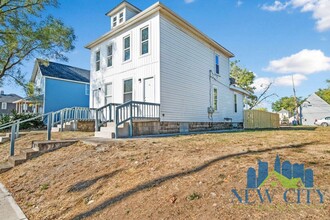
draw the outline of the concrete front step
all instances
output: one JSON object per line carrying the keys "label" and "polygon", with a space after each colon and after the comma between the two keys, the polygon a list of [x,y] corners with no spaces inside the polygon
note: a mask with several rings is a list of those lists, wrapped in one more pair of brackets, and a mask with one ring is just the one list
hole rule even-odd
{"label": "concrete front step", "polygon": [[20,155],[22,155],[26,157],[28,159],[32,159],[40,155],[40,152],[32,148],[28,148],[26,149],[21,149],[20,151]]}
{"label": "concrete front step", "polygon": [[115,132],[110,132],[98,131],[100,132],[95,132],[95,136],[94,134],[95,137],[104,138],[109,138],[114,139],[115,137]]}
{"label": "concrete front step", "polygon": [[20,164],[24,163],[27,159],[25,155],[18,155],[16,156],[10,156],[8,159],[9,164],[12,164],[14,166],[20,165]]}
{"label": "concrete front step", "polygon": [[0,137],[0,143],[4,143],[10,140],[10,137],[2,137],[4,136]]}
{"label": "concrete front step", "polygon": [[0,165],[0,174],[5,172],[13,168],[14,166],[8,162],[6,162],[1,164]]}
{"label": "concrete front step", "polygon": [[63,140],[61,141],[34,141],[32,144],[32,149],[36,151],[39,151],[39,153],[42,153],[56,150],[60,148],[69,146],[78,142],[77,140]]}

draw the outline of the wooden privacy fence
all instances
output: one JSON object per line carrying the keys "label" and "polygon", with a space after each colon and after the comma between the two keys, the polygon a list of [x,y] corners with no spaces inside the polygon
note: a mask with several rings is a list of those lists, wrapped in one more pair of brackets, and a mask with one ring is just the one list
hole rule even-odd
{"label": "wooden privacy fence", "polygon": [[245,110],[244,113],[244,128],[247,129],[266,128],[278,128],[280,127],[279,120],[279,114],[275,113],[273,113],[257,110]]}

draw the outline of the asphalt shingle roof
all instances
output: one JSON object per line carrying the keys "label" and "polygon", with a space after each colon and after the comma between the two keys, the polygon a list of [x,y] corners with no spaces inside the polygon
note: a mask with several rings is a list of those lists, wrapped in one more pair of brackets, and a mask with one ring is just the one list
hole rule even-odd
{"label": "asphalt shingle roof", "polygon": [[23,98],[15,94],[1,94],[0,97],[0,102],[13,103],[13,102],[21,99]]}
{"label": "asphalt shingle roof", "polygon": [[49,62],[45,62],[40,60],[39,63],[39,67],[42,74],[42,75],[57,78],[69,80],[78,81],[89,83],[90,81],[90,71],[88,70],[83,69],[66,65],[48,61]]}

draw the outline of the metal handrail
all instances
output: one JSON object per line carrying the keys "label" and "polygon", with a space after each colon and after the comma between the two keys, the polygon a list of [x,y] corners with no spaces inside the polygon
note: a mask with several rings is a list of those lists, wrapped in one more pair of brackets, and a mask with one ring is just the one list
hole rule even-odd
{"label": "metal handrail", "polygon": [[159,119],[160,117],[160,104],[154,103],[135,101],[130,101],[128,102],[116,107],[115,122],[116,124],[115,135],[117,139],[118,131],[118,126],[119,126],[124,123],[129,121],[130,126],[129,127],[129,136],[132,137],[133,135],[133,119]]}
{"label": "metal handrail", "polygon": [[95,130],[98,131],[99,131],[100,127],[107,123],[107,122],[111,122],[114,121],[115,115],[116,107],[121,105],[123,104],[115,103],[110,103],[106,105],[96,109],[95,112]]}

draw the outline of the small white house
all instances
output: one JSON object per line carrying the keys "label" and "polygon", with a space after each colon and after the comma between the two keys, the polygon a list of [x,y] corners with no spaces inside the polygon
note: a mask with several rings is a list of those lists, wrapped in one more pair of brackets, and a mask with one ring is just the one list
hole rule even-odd
{"label": "small white house", "polygon": [[280,124],[287,123],[289,122],[290,114],[291,113],[287,110],[283,108],[278,112],[277,113],[279,114]]}
{"label": "small white house", "polygon": [[[110,103],[124,104],[130,101],[134,101],[160,104],[159,109],[159,120],[161,133],[191,130],[201,130],[227,128],[228,124],[242,126],[243,122],[243,100],[247,92],[231,84],[229,74],[230,70],[229,59],[235,56],[231,52],[196,28],[164,5],[159,2],[142,11],[128,2],[124,1],[107,13],[111,24],[110,31],[86,46],[91,52],[91,76],[90,107],[95,108],[100,108]],[[134,133],[138,133],[134,127]]]}
{"label": "small white house", "polygon": [[330,105],[325,101],[317,95],[314,93],[308,97],[301,105],[300,108],[301,116],[301,120],[303,125],[314,125],[315,120],[330,116]]}

